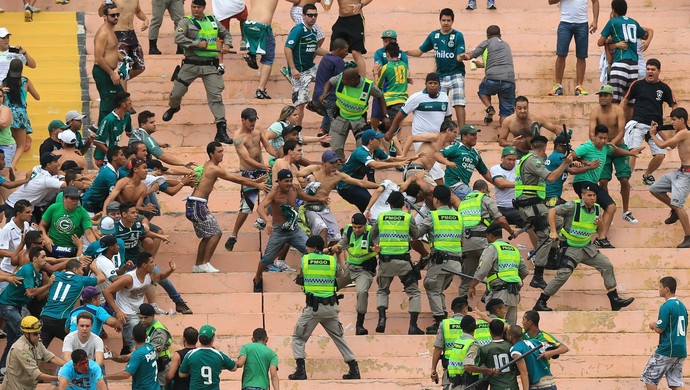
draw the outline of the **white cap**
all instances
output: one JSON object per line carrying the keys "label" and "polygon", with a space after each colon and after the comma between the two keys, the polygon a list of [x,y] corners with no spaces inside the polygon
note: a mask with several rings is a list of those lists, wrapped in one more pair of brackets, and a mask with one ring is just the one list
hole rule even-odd
{"label": "white cap", "polygon": [[67,144],[76,144],[77,140],[76,134],[71,130],[67,129],[58,134],[58,139],[66,143]]}
{"label": "white cap", "polygon": [[106,216],[101,219],[99,227],[100,231],[104,234],[115,234],[116,232],[114,219],[112,217]]}
{"label": "white cap", "polygon": [[65,121],[66,123],[76,119],[81,120],[86,116],[79,113],[79,112],[75,110],[71,110],[66,113]]}
{"label": "white cap", "polygon": [[0,38],[4,38],[9,35],[11,35],[11,34],[7,28],[3,27],[1,28],[0,29]]}

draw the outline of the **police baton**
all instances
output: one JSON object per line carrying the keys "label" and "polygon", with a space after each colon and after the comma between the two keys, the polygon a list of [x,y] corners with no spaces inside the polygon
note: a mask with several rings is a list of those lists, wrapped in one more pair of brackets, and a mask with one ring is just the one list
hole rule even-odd
{"label": "police baton", "polygon": [[519,235],[532,228],[532,226],[530,223],[526,223],[524,227],[523,227],[513,234],[512,234],[508,236],[508,240],[512,240],[518,237]]}
{"label": "police baton", "polygon": [[543,246],[547,243],[551,241],[551,239],[550,238],[546,238],[531,254],[527,257],[527,260],[531,260]]}
{"label": "police baton", "polygon": [[[542,348],[543,348],[543,344],[540,343],[528,351],[524,353],[520,356],[510,361],[504,365],[495,369],[499,372],[515,364],[519,361],[523,359],[527,356]],[[485,375],[484,378],[477,382],[472,383],[472,384],[465,387],[464,390],[470,390],[488,381],[490,377]]]}
{"label": "police baton", "polygon": [[406,203],[407,203],[409,207],[416,211],[416,212],[424,218],[428,217],[427,216],[426,214],[422,213],[420,209],[406,197],[404,197],[405,204]]}
{"label": "police baton", "polygon": [[[450,269],[446,267],[442,267],[441,270],[442,271],[447,272],[452,274],[457,275],[461,277],[471,279],[475,279],[473,276],[456,271]],[[475,280],[478,280],[480,283],[487,284],[485,281],[482,281],[478,279]]]}

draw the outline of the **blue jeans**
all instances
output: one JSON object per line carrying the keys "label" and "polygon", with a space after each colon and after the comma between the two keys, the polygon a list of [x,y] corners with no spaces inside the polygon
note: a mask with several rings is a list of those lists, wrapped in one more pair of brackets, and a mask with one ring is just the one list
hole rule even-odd
{"label": "blue jeans", "polygon": [[308,238],[305,232],[301,228],[297,227],[293,230],[283,230],[280,225],[274,223],[273,229],[261,260],[262,265],[268,266],[272,264],[274,259],[285,243],[289,243],[293,247],[297,249],[300,253],[305,254],[306,252],[306,242]]}
{"label": "blue jeans", "polygon": [[460,198],[460,200],[464,200],[465,197],[472,191],[470,187],[466,184],[464,182],[460,181],[453,186],[451,188],[454,194]]}
{"label": "blue jeans", "polygon": [[11,347],[22,335],[20,325],[22,317],[21,314],[20,309],[14,306],[8,305],[0,305],[0,317],[5,318],[5,323],[4,330],[6,334],[6,346],[0,359],[0,368],[5,367],[6,366],[7,356]]}
{"label": "blue jeans", "polygon": [[[162,279],[158,283],[166,292],[170,298],[174,303],[182,302],[183,300],[178,292],[172,283],[167,279]],[[154,265],[154,272],[160,274],[161,272],[160,268]]]}
{"label": "blue jeans", "polygon": [[499,115],[504,118],[514,114],[515,94],[515,83],[507,81],[501,81],[484,79],[479,85],[478,96],[488,96],[497,95],[499,100]]}
{"label": "blue jeans", "polygon": [[589,27],[587,22],[583,23],[578,23],[560,22],[557,31],[557,45],[556,54],[560,57],[567,57],[569,50],[570,41],[574,38],[575,42],[576,58],[588,58],[588,39]]}
{"label": "blue jeans", "polygon": [[132,333],[134,325],[135,327],[140,321],[137,313],[130,315],[128,315],[122,330],[122,336],[124,345],[130,348],[131,352],[135,350],[135,346]]}

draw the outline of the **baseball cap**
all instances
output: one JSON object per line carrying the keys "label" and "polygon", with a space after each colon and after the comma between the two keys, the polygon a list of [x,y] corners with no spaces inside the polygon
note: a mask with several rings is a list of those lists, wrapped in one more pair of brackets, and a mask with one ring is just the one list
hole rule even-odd
{"label": "baseball cap", "polygon": [[156,315],[155,314],[155,310],[153,306],[148,303],[144,303],[139,306],[139,315],[148,317]]}
{"label": "baseball cap", "polygon": [[151,169],[155,169],[156,168],[164,172],[169,170],[169,168],[164,166],[160,160],[152,160],[147,163],[147,168]]}
{"label": "baseball cap", "polygon": [[465,124],[467,125],[463,125],[460,132],[461,135],[474,134],[475,134],[481,131],[481,130],[471,125]]}
{"label": "baseball cap", "polygon": [[7,28],[2,27],[1,29],[0,27],[0,38],[4,38],[9,35],[11,35],[11,34]]}
{"label": "baseball cap", "polygon": [[397,203],[403,200],[404,200],[404,196],[401,192],[397,191],[392,191],[386,201],[386,203]]}
{"label": "baseball cap", "polygon": [[64,142],[69,145],[76,144],[77,140],[76,134],[71,130],[67,129],[58,134],[58,139]]}
{"label": "baseball cap", "polygon": [[59,156],[53,155],[52,153],[48,152],[46,153],[41,154],[40,159],[40,163],[42,167],[44,167],[48,164],[59,159]]}
{"label": "baseball cap", "polygon": [[82,171],[83,169],[82,167],[78,166],[78,165],[75,161],[71,160],[68,160],[62,163],[60,170],[64,172],[70,171]]}
{"label": "baseball cap", "polygon": [[488,301],[486,305],[486,310],[490,312],[496,307],[498,306],[505,305],[504,301],[500,299],[496,298],[493,298]]}
{"label": "baseball cap", "polygon": [[554,139],[553,143],[557,145],[563,145],[568,144],[568,140],[567,136],[561,133]]}
{"label": "baseball cap", "polygon": [[52,120],[49,124],[48,128],[49,132],[57,128],[65,130],[69,128],[70,127],[60,120]]}
{"label": "baseball cap", "polygon": [[115,222],[113,218],[108,216],[102,218],[99,225],[99,229],[101,233],[105,234],[112,235],[116,234]]}
{"label": "baseball cap", "polygon": [[609,94],[613,95],[614,91],[613,87],[609,85],[602,85],[598,91],[597,90],[596,94]]}
{"label": "baseball cap", "polygon": [[326,150],[322,155],[322,162],[334,163],[340,161],[341,159],[337,156],[335,152],[331,150]]}
{"label": "baseball cap", "polygon": [[302,126],[298,125],[293,125],[291,124],[287,126],[282,130],[281,135],[283,137],[290,133],[294,131],[301,132],[302,128]]}
{"label": "baseball cap", "polygon": [[381,37],[384,38],[390,38],[397,39],[397,34],[395,30],[384,30]]}
{"label": "baseball cap", "polygon": [[251,119],[253,120],[258,119],[258,115],[256,110],[253,108],[245,108],[241,113],[241,118],[244,119]]}
{"label": "baseball cap", "polygon": [[216,328],[208,324],[201,326],[199,330],[199,336],[202,336],[209,339],[213,338],[215,336]]}
{"label": "baseball cap", "polygon": [[517,154],[516,149],[515,147],[511,146],[507,146],[503,148],[501,156],[511,155],[515,155]]}
{"label": "baseball cap", "polygon": [[110,201],[106,207],[106,211],[119,211],[120,207],[120,203],[117,201]]}
{"label": "baseball cap", "polygon": [[361,213],[357,213],[353,215],[351,219],[351,224],[356,225],[366,225],[367,221],[367,218]]}
{"label": "baseball cap", "polygon": [[449,188],[444,185],[439,185],[434,188],[433,193],[433,197],[437,199],[444,200],[449,199],[451,195]]}
{"label": "baseball cap", "polygon": [[74,186],[69,185],[71,186],[64,187],[66,188],[62,191],[64,197],[69,198],[80,198],[80,194],[78,189]]}
{"label": "baseball cap", "polygon": [[97,253],[101,253],[113,246],[117,243],[117,240],[115,236],[110,234],[109,234],[102,236],[100,240],[100,246],[96,251]]}
{"label": "baseball cap", "polygon": [[361,140],[363,144],[366,144],[373,139],[379,139],[384,138],[384,135],[372,129],[365,130],[362,134]]}
{"label": "baseball cap", "polygon": [[69,122],[76,119],[78,120],[82,120],[85,116],[86,115],[81,114],[77,111],[76,110],[72,110],[67,112],[65,118],[65,122]]}
{"label": "baseball cap", "polygon": [[100,293],[96,287],[92,286],[88,286],[83,289],[81,294],[81,298],[83,301],[87,301],[100,294]]}
{"label": "baseball cap", "polygon": [[288,169],[283,169],[278,172],[277,177],[279,181],[282,180],[290,178],[291,180],[293,177],[293,176],[292,172]]}

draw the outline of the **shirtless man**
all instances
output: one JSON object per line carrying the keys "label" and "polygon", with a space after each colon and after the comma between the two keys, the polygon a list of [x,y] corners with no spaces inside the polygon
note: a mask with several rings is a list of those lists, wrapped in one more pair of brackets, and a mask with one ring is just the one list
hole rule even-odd
{"label": "shirtless man", "polygon": [[[256,110],[252,108],[245,108],[241,114],[241,127],[233,136],[233,141],[240,164],[240,174],[244,177],[251,179],[257,179],[268,174],[271,168],[267,165],[263,163],[263,159],[261,145],[268,150],[275,152],[265,136],[264,132],[256,128],[256,122],[258,118]],[[242,187],[240,207],[233,230],[225,245],[226,250],[232,251],[236,242],[239,231],[249,215],[253,210],[259,195],[259,190],[251,187]]]}
{"label": "shirtless man", "polygon": [[[595,128],[599,123],[605,126],[609,129],[608,136],[608,142],[622,149],[629,150],[623,140],[625,132],[624,129],[625,124],[624,111],[619,105],[612,104],[614,88],[609,85],[604,85],[595,93],[599,95],[599,107],[595,107],[590,114],[589,127],[589,136],[592,140],[595,135]],[[629,201],[631,188],[629,182],[632,172],[629,163],[630,157],[622,155],[611,155],[607,155],[603,170],[600,175],[599,186],[608,192],[608,183],[612,178],[614,166],[616,171],[616,176],[620,183],[623,208],[622,219],[632,224],[637,224],[638,221],[629,210]]]}
{"label": "shirtless man", "polygon": [[457,123],[447,120],[441,124],[440,133],[424,133],[410,136],[406,139],[402,149],[402,156],[406,156],[413,143],[419,142],[421,144],[417,150],[420,157],[417,163],[411,163],[407,166],[402,178],[405,180],[412,175],[421,174],[427,184],[431,186],[431,190],[437,185],[443,185],[444,178],[433,179],[429,172],[433,167],[436,162],[434,156],[435,152],[439,151],[453,142],[458,134]]}
{"label": "shirtless man", "polygon": [[[515,100],[515,113],[507,117],[502,124],[498,134],[498,142],[501,147],[510,146],[516,146],[507,140],[510,133],[515,137],[519,136],[522,129],[534,129],[534,135],[538,135],[539,131],[542,127],[557,135],[561,130],[558,126],[549,121],[546,117],[529,112],[529,104],[528,99],[524,96],[518,96]],[[518,155],[518,159],[523,156]]]}
{"label": "shirtless man", "polygon": [[71,130],[67,129],[57,135],[62,144],[62,149],[51,152],[56,156],[60,156],[58,162],[60,165],[69,160],[74,161],[84,172],[88,172],[88,163],[81,153],[76,147],[77,138],[75,133]]}
{"label": "shirtless man", "polygon": [[144,198],[151,192],[155,192],[159,187],[156,183],[149,190],[144,182],[148,173],[145,160],[139,159],[134,159],[131,163],[132,167],[128,177],[118,180],[107,199],[104,201],[102,215],[107,215],[107,205],[112,201],[116,200],[121,203],[126,202],[134,202],[138,212],[156,212],[156,206],[150,203],[143,207]]}
{"label": "shirtless man", "polygon": [[[303,7],[308,4],[313,4],[314,6],[317,2],[321,2],[324,10],[327,11],[330,9],[330,5],[325,5],[323,1],[319,0],[286,0],[293,4],[290,11],[290,15],[292,19],[295,24],[299,24],[303,22]],[[318,24],[314,24],[313,29],[315,30],[317,37],[317,46],[320,48],[325,40],[325,34]]]}
{"label": "shirtless man", "polygon": [[[672,148],[677,147],[681,165],[680,169],[666,174],[652,184],[650,188],[650,193],[666,205],[671,208],[671,215],[665,220],[665,224],[672,224],[680,220],[684,233],[684,240],[677,248],[690,248],[690,222],[684,206],[690,191],[690,127],[688,127],[688,113],[686,109],[678,107],[672,110],[670,114],[673,129],[677,133],[672,137],[663,141],[656,139],[656,143],[659,148]],[[652,137],[656,137],[659,129],[657,123],[653,122],[649,133]],[[672,192],[669,198],[668,192]]]}
{"label": "shirtless man", "polygon": [[[114,3],[120,14],[119,20],[114,28],[114,31],[118,41],[118,49],[125,57],[127,61],[132,61],[131,70],[124,79],[126,80],[131,79],[141,74],[145,69],[143,50],[134,31],[134,15],[143,22],[141,29],[142,32],[147,30],[149,26],[149,20],[140,7],[139,0],[114,0],[108,1],[106,0],[102,5],[110,2]],[[99,9],[99,16],[103,16],[100,11]]]}
{"label": "shirtless man", "polygon": [[[272,181],[273,183],[277,182],[277,176],[278,172],[284,169],[288,169],[294,173],[299,170],[295,164],[300,161],[303,151],[302,145],[295,140],[287,140],[282,147],[282,157],[276,159],[271,171],[272,175]],[[298,177],[295,177],[294,183],[299,185]]]}
{"label": "shirtless man", "polygon": [[221,179],[237,183],[243,186],[255,188],[261,191],[266,191],[265,178],[254,180],[230,173],[219,165],[223,160],[224,150],[222,144],[216,141],[212,141],[207,146],[206,150],[209,160],[202,166],[195,168],[198,179],[196,187],[186,202],[186,218],[192,222],[197,237],[201,239],[198,249],[195,265],[197,272],[216,272],[210,263],[211,258],[222,235],[222,232],[216,220],[209,210],[207,204],[209,196],[217,180]]}
{"label": "shirtless man", "polygon": [[366,68],[366,64],[363,55],[367,53],[365,46],[364,17],[362,11],[364,7],[374,0],[338,0],[339,12],[339,16],[332,28],[331,45],[336,38],[343,38],[349,43],[349,51],[352,55],[357,67],[358,73],[363,77],[367,77]]}
{"label": "shirtless man", "polygon": [[[270,236],[262,257],[258,265],[256,274],[253,280],[253,292],[263,292],[263,286],[262,273],[272,264],[273,260],[287,242],[302,254],[306,253],[306,242],[308,238],[306,234],[297,224],[298,215],[296,199],[301,199],[310,202],[328,203],[328,197],[323,195],[319,197],[310,195],[304,192],[300,187],[293,184],[294,175],[289,169],[283,169],[277,173],[277,180],[274,184],[273,189],[259,205],[257,211],[260,217],[266,221],[267,226],[266,231]],[[272,217],[268,211],[269,206],[272,211]]]}
{"label": "shirtless man", "polygon": [[115,108],[114,97],[117,92],[123,91],[122,83],[122,75],[119,70],[120,66],[119,62],[120,58],[118,51],[118,40],[113,28],[118,24],[120,13],[117,7],[113,4],[106,4],[99,10],[99,14],[103,16],[104,20],[103,25],[99,28],[94,37],[94,65],[92,71],[92,75],[96,84],[100,99],[98,123],[99,127],[103,118]]}
{"label": "shirtless man", "polygon": [[[305,168],[296,173],[297,176],[303,177],[311,174],[315,178],[305,188],[305,192],[311,195],[324,198],[333,190],[339,182],[344,182],[348,184],[362,188],[371,189],[377,189],[380,185],[366,180],[355,179],[348,175],[337,170],[337,167],[342,164],[342,160],[331,150],[327,150],[322,155],[322,165],[313,165]],[[327,244],[332,245],[341,239],[340,228],[334,215],[324,202],[308,202],[305,206],[305,215],[307,223],[311,231],[312,235],[320,235]]]}
{"label": "shirtless man", "polygon": [[[277,6],[278,0],[252,0],[247,19],[244,24],[243,29],[244,34],[248,47],[248,53],[243,57],[251,69],[260,69],[259,84],[255,94],[256,99],[271,99],[266,90],[266,86],[271,73],[272,65],[275,59],[275,37],[271,27],[271,23]],[[261,55],[260,66],[257,63],[256,58],[257,54]]]}

